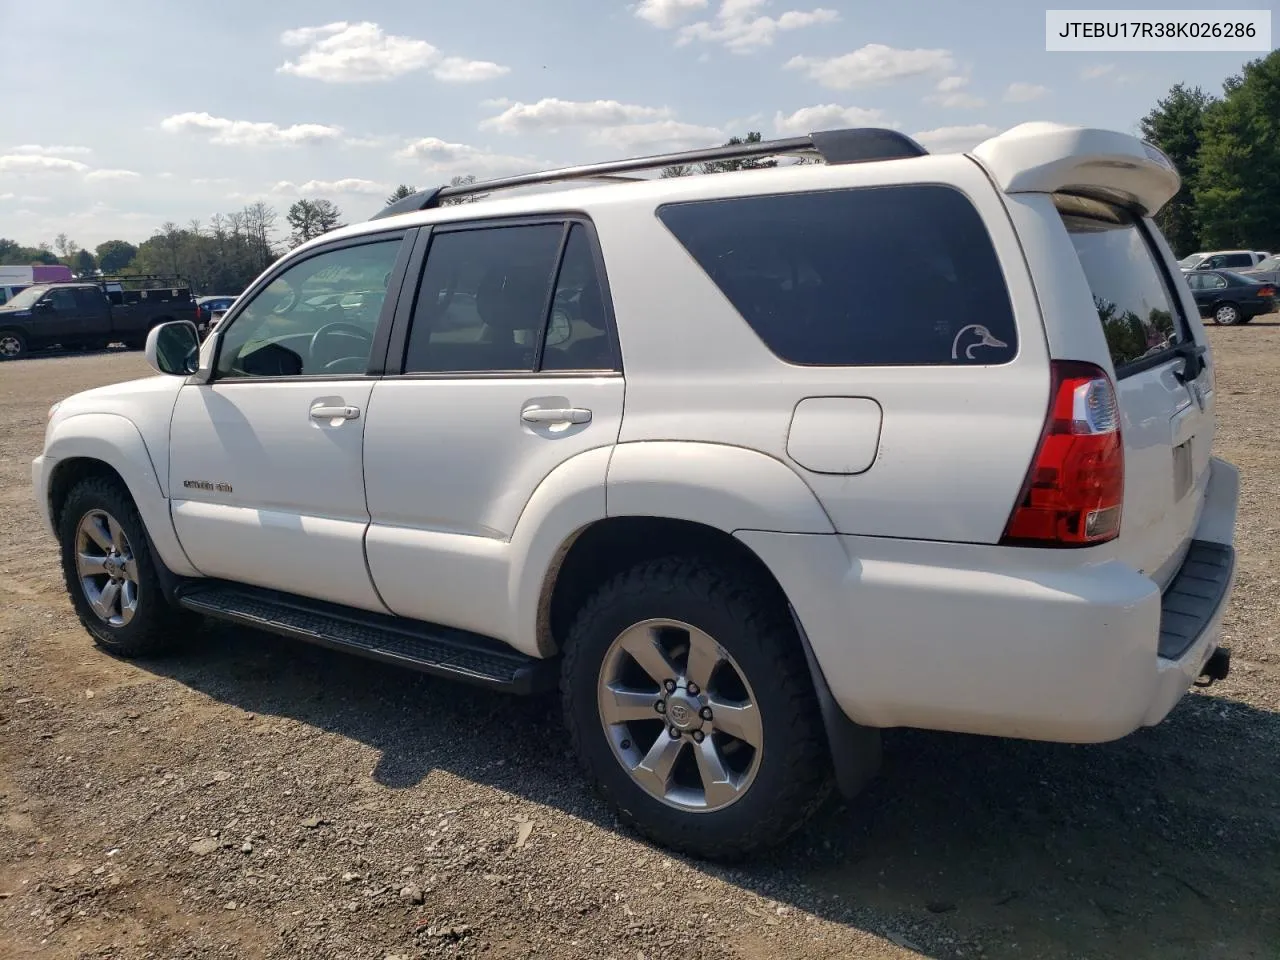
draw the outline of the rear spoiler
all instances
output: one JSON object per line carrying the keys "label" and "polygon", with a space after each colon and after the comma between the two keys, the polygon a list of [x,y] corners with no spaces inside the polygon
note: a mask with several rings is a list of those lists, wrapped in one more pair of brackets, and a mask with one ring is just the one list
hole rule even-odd
{"label": "rear spoiler", "polygon": [[1175,166],[1163,152],[1136,137],[1113,131],[1048,123],[1024,123],[978,145],[970,154],[984,166],[998,187],[1006,193],[1075,193],[1137,207],[1144,215],[1153,215],[1179,191],[1181,180]]}

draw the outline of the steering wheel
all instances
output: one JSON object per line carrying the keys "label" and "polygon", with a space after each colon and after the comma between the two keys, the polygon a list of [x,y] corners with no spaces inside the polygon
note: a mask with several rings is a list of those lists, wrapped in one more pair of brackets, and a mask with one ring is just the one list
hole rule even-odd
{"label": "steering wheel", "polygon": [[282,315],[287,313],[293,309],[297,302],[297,296],[296,292],[290,289],[276,306],[271,309],[272,314]]}
{"label": "steering wheel", "polygon": [[[310,340],[309,349],[309,355],[313,362],[317,360],[319,353],[319,345],[325,338],[334,334],[341,334],[357,337],[371,348],[372,344],[372,337],[367,329],[353,323],[345,321],[337,321],[323,325],[317,329]],[[336,365],[351,359],[357,355],[345,355],[333,359],[325,360],[322,365],[327,370]],[[363,363],[367,361],[368,350],[364,355],[357,358]]]}

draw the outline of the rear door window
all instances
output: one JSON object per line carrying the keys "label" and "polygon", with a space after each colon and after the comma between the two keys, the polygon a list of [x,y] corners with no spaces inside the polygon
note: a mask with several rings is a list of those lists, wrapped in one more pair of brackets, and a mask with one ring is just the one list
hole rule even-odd
{"label": "rear door window", "polygon": [[1130,213],[1121,207],[1082,197],[1059,195],[1054,199],[1087,278],[1117,376],[1151,366],[1186,338],[1186,328],[1167,280],[1154,255],[1144,226]]}
{"label": "rear door window", "polygon": [[670,204],[659,208],[658,216],[770,350],[781,359],[794,364],[828,366],[999,364],[1011,361],[1017,353],[1017,332],[1009,296],[994,248],[979,214],[963,193],[942,185],[909,185],[799,193]]}

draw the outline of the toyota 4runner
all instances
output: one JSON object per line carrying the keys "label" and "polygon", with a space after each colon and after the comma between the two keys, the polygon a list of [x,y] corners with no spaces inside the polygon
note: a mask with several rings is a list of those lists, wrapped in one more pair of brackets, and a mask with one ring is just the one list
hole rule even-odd
{"label": "toyota 4runner", "polygon": [[[1028,123],[962,154],[932,155],[894,131],[850,130],[428,190],[292,251],[251,286],[203,345],[188,322],[153,330],[146,355],[161,376],[84,392],[55,405],[32,477],[78,615],[97,644],[122,656],[152,655],[180,641],[200,614],[512,692],[560,688],[565,722],[587,773],[627,820],[656,841],[703,856],[739,855],[786,836],[820,803],[832,781],[853,795],[877,769],[880,729],[899,726],[1078,743],[1107,741],[1161,721],[1196,679],[1225,677],[1229,655],[1216,642],[1233,578],[1238,471],[1214,456],[1214,366],[1190,291],[1151,216],[1178,191],[1179,176],[1165,155],[1129,135]],[[667,165],[815,153],[826,162],[663,180],[641,175]]]}

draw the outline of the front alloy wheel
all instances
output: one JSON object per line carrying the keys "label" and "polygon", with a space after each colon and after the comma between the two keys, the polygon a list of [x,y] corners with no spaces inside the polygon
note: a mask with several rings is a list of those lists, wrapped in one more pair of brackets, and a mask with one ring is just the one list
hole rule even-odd
{"label": "front alloy wheel", "polygon": [[93,475],[75,484],[57,511],[64,580],[79,619],[97,644],[116,655],[129,657],[159,654],[177,646],[196,620],[192,615],[171,605],[166,598],[146,530],[126,487],[113,478]]}
{"label": "front alloy wheel", "polygon": [[760,765],[764,733],[755,697],[739,665],[711,636],[688,623],[657,618],[636,624],[614,640],[602,663],[597,691],[600,716],[617,759],[641,788],[663,803],[689,812],[713,812],[733,804],[749,789]]}
{"label": "front alloy wheel", "polygon": [[78,525],[76,535],[76,569],[84,596],[93,612],[106,624],[113,627],[123,627],[131,622],[138,608],[138,565],[128,538],[119,522],[103,509],[93,509],[84,515]]}

